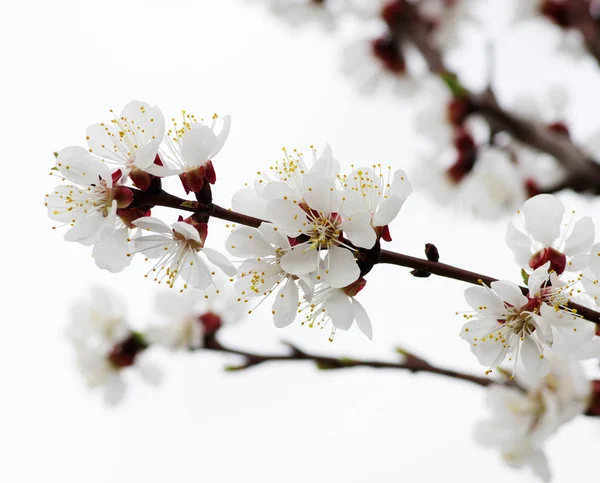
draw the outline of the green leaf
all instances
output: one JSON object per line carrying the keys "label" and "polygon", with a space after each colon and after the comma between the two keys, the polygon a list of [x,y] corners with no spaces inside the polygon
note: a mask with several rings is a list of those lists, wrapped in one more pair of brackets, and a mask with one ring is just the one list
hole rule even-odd
{"label": "green leaf", "polygon": [[524,285],[528,285],[529,279],[529,274],[523,269],[521,269],[521,274],[523,281],[526,284]]}

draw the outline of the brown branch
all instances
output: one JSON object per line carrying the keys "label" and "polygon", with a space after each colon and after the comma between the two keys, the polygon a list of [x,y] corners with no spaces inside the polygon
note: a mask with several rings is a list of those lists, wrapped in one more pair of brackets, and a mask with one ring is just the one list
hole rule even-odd
{"label": "brown branch", "polygon": [[[457,267],[434,261],[426,260],[398,253],[385,250],[381,250],[378,262],[381,263],[391,264],[415,269],[443,277],[478,285],[484,284],[489,286],[493,282],[499,280],[492,277],[461,269]],[[569,302],[569,308],[587,320],[600,325],[600,312],[583,306],[573,302]],[[524,294],[528,293],[527,287],[520,287]]]}
{"label": "brown branch", "polygon": [[420,372],[434,374],[473,383],[485,387],[495,383],[515,386],[510,380],[502,381],[496,381],[488,377],[483,377],[466,374],[455,371],[434,366],[413,355],[405,355],[404,362],[400,363],[366,360],[360,360],[348,358],[338,358],[308,353],[288,343],[285,344],[291,349],[289,354],[275,355],[267,355],[254,353],[227,347],[222,344],[213,336],[207,336],[205,340],[205,345],[199,350],[208,350],[241,356],[245,359],[243,364],[226,367],[230,371],[241,371],[268,362],[308,361],[313,362],[320,370],[346,369],[356,367],[366,367],[380,369],[395,369],[404,370],[414,373]]}
{"label": "brown branch", "polygon": [[[359,250],[360,254],[365,256],[366,260],[361,262],[369,266],[363,267],[366,274],[376,263],[391,264],[410,268],[422,274],[429,273],[443,277],[478,285],[482,283],[488,285],[497,280],[496,278],[465,270],[433,260],[423,259],[386,250],[379,250],[378,254],[363,250]],[[163,206],[192,212],[196,214],[201,214],[252,227],[259,227],[263,220],[226,209],[212,203],[200,203],[196,201],[187,201],[163,191],[155,193],[144,192],[131,188],[134,193],[134,199],[130,208],[149,208],[155,206]],[[584,318],[600,325],[600,312],[570,301],[569,307]],[[521,287],[522,292],[527,294],[527,288]]]}
{"label": "brown branch", "polygon": [[524,144],[555,157],[568,171],[568,186],[576,191],[600,194],[600,165],[592,158],[588,156],[571,141],[567,135],[562,135],[550,130],[543,124],[524,119],[502,108],[490,92],[474,93],[464,88],[446,66],[442,55],[433,42],[430,28],[420,15],[415,5],[404,0],[400,0],[404,7],[404,14],[395,17],[395,22],[390,27],[393,34],[397,34],[399,39],[410,41],[422,55],[432,73],[440,76],[445,80],[453,94],[462,96],[468,103],[468,112],[481,115],[488,123],[492,131],[505,131]]}

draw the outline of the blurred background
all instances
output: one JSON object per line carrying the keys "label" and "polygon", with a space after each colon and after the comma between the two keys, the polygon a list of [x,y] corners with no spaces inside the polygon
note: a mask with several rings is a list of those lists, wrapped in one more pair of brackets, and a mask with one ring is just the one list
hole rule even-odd
{"label": "blurred background", "polygon": [[[128,302],[130,323],[141,328],[152,319],[152,297],[161,287],[144,278],[145,266],[139,260],[117,275],[96,268],[88,247],[64,242],[60,231],[52,231],[41,199],[56,181],[47,175],[54,161],[52,153],[66,146],[85,144],[85,129],[135,99],[159,105],[168,119],[185,109],[198,115],[232,114],[231,136],[215,162],[219,180],[213,189],[215,202],[228,207],[233,193],[281,155],[282,146],[304,149],[329,143],[344,166],[383,162],[417,177],[426,141],[415,134],[415,109],[420,93],[388,86],[366,89],[342,69],[348,46],[366,36],[350,18],[332,32],[310,20],[294,28],[270,10],[265,0],[129,1],[17,2],[6,6],[0,34],[3,64],[2,117],[4,180],[0,196],[4,206],[2,308],[0,422],[0,481],[27,482],[50,478],[66,482],[252,481],[271,482],[337,481],[358,482],[434,481],[451,478],[466,482],[533,481],[531,473],[508,470],[495,451],[476,446],[472,434],[475,422],[487,415],[483,388],[434,376],[365,368],[320,372],[310,363],[265,364],[239,373],[223,373],[222,366],[240,361],[224,354],[154,354],[165,375],[158,389],[133,379],[123,404],[106,408],[98,395],[85,389],[64,334],[70,303],[95,283],[110,288]],[[394,361],[396,345],[415,352],[430,362],[476,374],[484,372],[458,336],[462,322],[454,313],[465,308],[462,283],[437,278],[417,279],[399,267],[376,266],[360,296],[373,321],[374,339],[370,342],[355,328],[328,341],[329,332],[294,325],[280,331],[272,325],[268,304],[221,335],[230,345],[259,352],[283,351],[282,339],[315,352]],[[487,23],[483,29],[466,29],[464,41],[450,55],[451,64],[470,87],[482,89],[487,79],[490,42],[495,45],[494,77],[499,97],[509,104],[524,96],[538,95],[552,82],[566,86],[571,96],[566,115],[576,138],[585,139],[597,130],[599,68],[589,59],[574,61],[555,54],[559,34],[544,22],[509,25],[514,1],[478,0],[476,7]],[[420,257],[426,241],[436,244],[445,263],[519,282],[519,270],[503,240],[508,215],[494,220],[481,219],[455,205],[442,207],[417,187],[391,229],[394,240],[387,248]],[[556,482],[597,482],[600,475],[596,458],[600,436],[600,421],[581,416],[552,439],[548,451]],[[600,221],[599,200],[565,192],[560,195],[567,206]],[[220,250],[228,232],[224,223],[213,220],[208,244]]]}

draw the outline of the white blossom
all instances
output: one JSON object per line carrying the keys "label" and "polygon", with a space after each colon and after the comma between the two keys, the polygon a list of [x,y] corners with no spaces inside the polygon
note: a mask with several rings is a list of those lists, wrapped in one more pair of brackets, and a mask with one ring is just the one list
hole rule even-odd
{"label": "white blossom", "polygon": [[203,344],[205,334],[215,333],[222,325],[231,324],[241,319],[242,315],[235,300],[234,294],[226,290],[224,294],[220,289],[212,288],[205,290],[190,289],[181,294],[169,291],[156,293],[155,302],[154,322],[145,333],[149,343],[160,345],[172,351],[201,348]]}
{"label": "white blossom", "polygon": [[510,387],[494,385],[488,390],[487,401],[492,414],[489,418],[479,423],[476,428],[476,438],[479,443],[485,446],[498,448],[506,464],[514,469],[529,466],[535,475],[545,482],[551,481],[551,474],[547,458],[544,452],[544,444],[561,426],[585,410],[590,397],[591,385],[586,379],[580,364],[553,358],[551,362],[551,370],[544,378],[535,380],[517,379],[518,387]]}
{"label": "white blossom", "polygon": [[594,241],[594,225],[591,217],[584,217],[572,224],[572,215],[566,223],[563,219],[565,214],[565,208],[562,202],[557,197],[547,194],[540,194],[526,201],[519,212],[521,225],[519,230],[512,220],[507,226],[506,240],[513,253],[518,264],[523,267],[536,268],[550,260],[552,269],[560,275],[564,270],[573,271],[583,270],[589,262],[589,253]]}
{"label": "white blossom", "polygon": [[178,174],[182,177],[186,191],[199,191],[202,187],[204,180],[208,180],[211,184],[215,182],[216,178],[212,164],[212,160],[222,149],[229,135],[231,124],[231,119],[229,115],[224,116],[220,122],[217,113],[213,115],[210,124],[206,124],[203,119],[198,120],[194,115],[182,111],[182,119],[178,122],[175,118],[171,119],[174,125],[172,130],[168,130],[160,150],[160,156],[164,166],[155,166],[152,171],[153,174],[166,176]]}
{"label": "white blossom", "polygon": [[157,368],[147,359],[145,352],[145,343],[138,334],[133,333],[125,320],[125,307],[116,296],[101,288],[94,287],[87,298],[78,299],[71,308],[69,325],[67,329],[67,335],[75,348],[77,367],[90,389],[101,388],[106,404],[116,404],[122,400],[126,390],[123,372],[137,372],[150,383],[157,384],[161,378]]}
{"label": "white blossom", "polygon": [[302,198],[301,189],[305,176],[322,177],[334,182],[339,174],[341,167],[339,161],[334,158],[330,145],[326,145],[319,157],[315,148],[311,145],[312,162],[310,166],[304,159],[303,154],[295,149],[290,154],[286,148],[282,149],[285,157],[274,162],[266,172],[258,171],[259,179],[249,186],[235,193],[232,199],[232,207],[235,211],[262,219],[267,218],[267,205],[270,200],[285,198],[298,199]]}
{"label": "white blossom", "polygon": [[235,289],[240,294],[239,301],[248,302],[248,298],[267,297],[275,292],[272,308],[272,313],[275,326],[280,328],[291,324],[296,316],[300,297],[299,286],[301,287],[305,297],[310,300],[312,296],[313,282],[309,276],[303,276],[299,277],[284,271],[281,267],[281,260],[285,253],[291,250],[290,244],[286,236],[282,235],[273,225],[264,222],[258,229],[247,227],[239,227],[229,236],[226,242],[226,247],[231,254],[245,259],[239,267]]}
{"label": "white blossom", "polygon": [[164,281],[169,287],[173,287],[180,275],[185,282],[183,289],[187,288],[188,284],[195,288],[204,289],[213,283],[212,277],[213,273],[209,268],[207,263],[199,254],[203,254],[208,260],[229,276],[235,275],[236,270],[228,259],[216,250],[204,247],[205,238],[193,225],[183,222],[176,222],[170,226],[155,217],[144,217],[133,221],[135,226],[154,233],[153,235],[142,236],[133,240],[135,251],[140,252],[150,258],[158,259],[149,273],[154,273],[154,280],[160,283]]}
{"label": "white blossom", "polygon": [[[530,274],[528,284],[528,294],[524,295],[516,284],[508,281],[500,281],[492,282],[489,288],[485,286],[468,288],[465,292],[466,301],[474,311],[474,315],[468,314],[463,315],[468,321],[462,328],[461,337],[470,344],[471,350],[476,356],[481,364],[488,367],[487,373],[506,359],[513,362],[513,372],[521,359],[526,371],[533,377],[543,377],[549,369],[547,355],[556,339],[572,339],[567,345],[574,347],[586,344],[591,337],[588,327],[588,322],[566,308],[569,300],[569,287],[561,284],[555,273],[548,275],[549,261]],[[578,354],[572,353],[573,358]]]}
{"label": "white blossom", "polygon": [[89,152],[101,157],[109,162],[122,167],[124,174],[128,174],[130,170],[141,170],[151,172],[153,164],[158,153],[159,146],[165,136],[165,123],[163,115],[159,108],[140,101],[131,101],[123,109],[119,117],[113,114],[114,118],[108,123],[101,123],[90,126],[86,132]]}
{"label": "white blossom", "polygon": [[132,196],[131,191],[127,188],[113,184],[113,176],[107,165],[81,147],[66,147],[57,154],[56,169],[61,176],[72,184],[65,184],[56,186],[53,191],[45,196],[45,203],[50,218],[71,227],[65,234],[65,240],[89,244],[97,243],[113,233],[117,221],[116,212],[119,205],[126,206],[131,200]]}
{"label": "white blossom", "polygon": [[331,324],[332,328],[330,339],[332,341],[336,330],[348,331],[355,322],[359,329],[367,338],[372,339],[372,325],[367,312],[354,295],[360,291],[366,282],[362,281],[357,282],[358,286],[352,291],[333,288],[324,283],[320,283],[315,286],[314,294],[310,302],[306,300],[300,307],[300,312],[302,319],[302,323],[312,327],[317,326],[323,328]]}
{"label": "white blossom", "polygon": [[388,167],[388,176],[384,176],[380,164],[371,168],[365,167],[353,170],[349,176],[341,178],[344,188],[342,195],[345,210],[355,213],[365,212],[369,215],[372,228],[385,227],[395,219],[406,200],[413,190],[405,171],[399,169],[392,174],[391,167]]}

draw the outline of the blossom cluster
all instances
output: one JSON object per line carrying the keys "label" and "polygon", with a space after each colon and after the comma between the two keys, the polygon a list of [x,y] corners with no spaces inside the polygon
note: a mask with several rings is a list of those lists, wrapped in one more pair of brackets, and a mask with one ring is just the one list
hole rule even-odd
{"label": "blossom cluster", "polygon": [[[236,321],[269,298],[275,327],[284,328],[299,318],[304,325],[331,329],[331,335],[355,326],[370,340],[374,335],[369,315],[357,298],[373,265],[380,262],[381,244],[392,241],[393,223],[413,189],[404,170],[379,165],[353,166],[346,174],[329,145],[319,152],[312,145],[309,156],[283,148],[283,157],[258,174],[257,179],[235,194],[227,220],[236,220],[224,245],[232,260],[207,244],[209,219],[216,216],[211,192],[217,180],[213,159],[224,146],[230,127],[230,117],[213,116],[209,124],[183,111],[181,120],[172,119],[173,129],[167,129],[159,107],[132,100],[111,123],[94,125],[87,129],[87,148],[74,146],[59,151],[51,173],[64,181],[44,198],[49,217],[67,229],[64,239],[92,247],[96,265],[113,272],[122,271],[138,253],[153,265],[146,274],[160,284],[179,289],[157,296],[155,323],[143,333],[132,329],[125,320],[123,304],[100,289],[93,290],[91,299],[75,304],[68,334],[75,347],[80,369],[91,387],[103,387],[106,402],[116,403],[124,396],[126,373],[137,372],[154,384],[160,377],[148,360],[149,346],[160,345],[172,351],[203,348],[222,349],[214,336],[224,323]],[[594,323],[582,317],[572,304],[590,308],[600,305],[600,243],[595,243],[595,229],[591,217],[576,218],[555,195],[540,194],[527,200],[507,227],[506,240],[520,268],[526,288],[504,279],[466,289],[465,298],[472,311],[461,314],[466,320],[460,334],[487,373],[505,373],[504,362],[512,366],[509,382],[490,392],[503,420],[514,421],[492,437],[489,430],[478,433],[482,443],[499,446],[508,462],[518,466],[528,463],[545,479],[548,473],[541,445],[563,424],[587,408],[590,385],[581,381],[579,361],[600,358],[600,340]],[[194,212],[187,218],[179,217],[169,225],[151,213],[155,205]],[[180,199],[162,190],[162,178],[177,175],[186,194],[197,200]],[[214,266],[232,281],[233,298],[221,295]],[[487,428],[500,424],[494,418]]]}
{"label": "blossom cluster", "polygon": [[87,130],[88,149],[69,146],[57,153],[55,171],[65,181],[46,196],[48,216],[68,227],[65,240],[94,246],[93,253],[97,266],[115,272],[125,269],[137,252],[154,261],[147,275],[170,287],[205,289],[213,285],[213,265],[235,281],[241,303],[273,294],[272,314],[277,328],[291,324],[299,313],[308,326],[331,326],[332,337],[336,329],[348,330],[354,322],[367,337],[372,338],[371,323],[365,309],[354,297],[366,284],[364,276],[369,269],[360,263],[382,240],[391,241],[390,225],[413,190],[405,172],[376,165],[352,169],[349,174],[342,174],[341,165],[328,145],[319,156],[312,147],[312,163],[307,163],[298,151],[287,153],[252,185],[233,196],[233,207],[237,212],[257,216],[259,228],[244,226],[235,228],[225,245],[230,254],[240,258],[238,270],[225,255],[205,245],[208,235],[208,217],[196,213],[168,224],[152,215],[153,199],[162,194],[161,178],[178,175],[187,194],[194,193],[198,201],[211,202],[210,186],[217,181],[212,159],[223,147],[230,128],[230,116],[225,116],[220,131],[216,131],[217,115],[209,125],[184,112],[181,121],[173,120],[173,129],[166,131],[164,117],[159,107],[133,100],[111,124],[95,124]]}
{"label": "blossom cluster", "polygon": [[[348,330],[355,320],[358,327],[367,337],[372,338],[371,323],[363,307],[354,297],[366,284],[360,258],[383,240],[391,241],[389,224],[394,220],[412,189],[404,170],[386,171],[379,165],[353,169],[349,175],[341,175],[341,165],[334,157],[328,145],[319,156],[312,148],[312,165],[307,163],[300,152],[289,153],[284,149],[284,158],[273,165],[254,183],[234,195],[232,204],[234,210],[266,220],[259,228],[241,227],[234,230],[225,245],[229,252],[244,259],[239,271],[236,286],[244,298],[265,297],[276,291],[272,311],[276,327],[283,327],[293,322],[298,311],[304,313],[305,323],[325,326],[331,323],[334,329]],[[305,301],[299,305],[300,291]]]}

